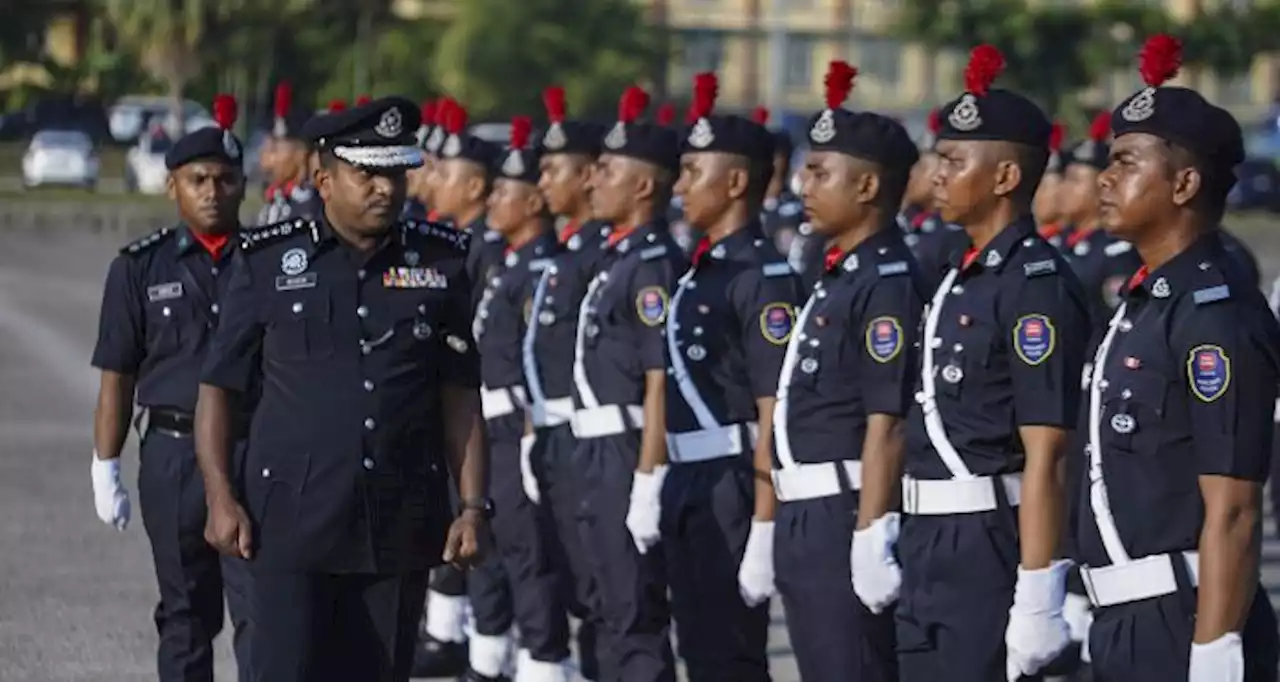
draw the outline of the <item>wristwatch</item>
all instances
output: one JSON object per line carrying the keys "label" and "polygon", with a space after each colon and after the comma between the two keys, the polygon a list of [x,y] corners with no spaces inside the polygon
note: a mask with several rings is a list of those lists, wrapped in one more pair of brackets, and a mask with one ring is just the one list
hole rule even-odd
{"label": "wristwatch", "polygon": [[462,500],[461,507],[463,511],[471,510],[481,512],[485,519],[492,518],[494,511],[494,505],[492,499],[487,496],[482,498],[470,498]]}

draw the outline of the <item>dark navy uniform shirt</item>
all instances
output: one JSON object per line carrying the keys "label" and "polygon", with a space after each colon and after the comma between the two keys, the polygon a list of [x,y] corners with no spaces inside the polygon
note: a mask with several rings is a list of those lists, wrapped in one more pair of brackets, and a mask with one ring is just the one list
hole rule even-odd
{"label": "dark navy uniform shirt", "polygon": [[470,236],[466,262],[466,270],[475,290],[473,296],[473,307],[477,305],[487,283],[501,265],[506,245],[500,234],[489,228],[485,219],[481,217],[467,226],[464,232]]}
{"label": "dark navy uniform shirt", "polygon": [[938,214],[915,210],[907,210],[898,215],[898,224],[904,235],[904,241],[911,251],[918,265],[918,270],[926,291],[932,293],[948,269],[953,254],[964,251],[971,241],[961,226],[943,221]]}
{"label": "dark navy uniform shirt", "polygon": [[137,377],[137,403],[145,407],[174,409],[194,413],[202,360],[221,316],[221,300],[229,283],[230,259],[240,242],[234,234],[215,260],[184,225],[164,228],[126,246],[111,264],[104,289],[98,338],[92,359],[93,367]]}
{"label": "dark navy uniform shirt", "polygon": [[1125,295],[1085,373],[1086,393],[1080,427],[1090,445],[1071,456],[1084,458],[1087,473],[1078,492],[1077,559],[1091,566],[1105,566],[1127,559],[1196,549],[1203,522],[1203,504],[1197,478],[1206,474],[1264,483],[1268,478],[1273,427],[1272,412],[1280,378],[1280,325],[1271,314],[1261,293],[1238,271],[1216,230],[1200,238],[1195,244],[1149,274]]}
{"label": "dark navy uniform shirt", "polygon": [[1241,275],[1256,288],[1261,288],[1262,284],[1261,270],[1255,255],[1244,242],[1224,228],[1220,228],[1219,233],[1223,247],[1237,267],[1241,268]]}
{"label": "dark navy uniform shirt", "polygon": [[523,386],[524,374],[521,348],[533,306],[532,298],[542,272],[551,266],[551,257],[557,248],[555,234],[549,231],[517,249],[506,253],[502,264],[488,281],[475,315],[472,331],[480,352],[482,384],[487,390]]}
{"label": "dark navy uniform shirt", "polygon": [[[978,477],[1021,471],[1023,447],[1017,429],[1024,426],[1074,427],[1079,404],[1080,376],[1089,336],[1088,314],[1080,283],[1058,252],[1036,233],[1034,221],[1027,217],[1004,229],[964,268],[960,256],[932,298],[921,338],[921,385],[908,420],[906,473],[919,479],[948,479],[962,474],[962,467]],[[926,419],[940,418],[947,437],[943,443],[932,443],[926,429]]]}
{"label": "dark navy uniform shirt", "polygon": [[797,226],[797,233],[791,243],[787,255],[787,259],[793,270],[799,274],[802,286],[806,290],[811,289],[821,276],[824,266],[824,256],[827,246],[827,240],[813,230],[812,225],[806,221]]}
{"label": "dark navy uniform shirt", "polygon": [[1084,231],[1076,229],[1070,232],[1064,243],[1064,256],[1080,280],[1089,304],[1092,323],[1095,329],[1104,326],[1119,303],[1123,286],[1141,265],[1140,257],[1130,243],[1114,238],[1101,229]]}
{"label": "dark navy uniform shirt", "polygon": [[208,352],[202,382],[240,392],[261,372],[262,399],[254,416],[247,455],[246,505],[256,524],[257,560],[292,570],[335,572],[386,572],[437,565],[450,514],[440,386],[478,387],[478,358],[471,335],[470,282],[464,269],[465,237],[443,225],[405,221],[393,227],[379,247],[367,254],[347,246],[325,222],[300,219],[246,233],[224,301],[223,318]]}
{"label": "dark navy uniform shirt", "polygon": [[826,269],[802,310],[782,368],[774,421],[776,466],[787,467],[797,464],[860,459],[868,414],[905,416],[913,401],[917,352],[916,336],[924,301],[919,274],[899,230],[887,227],[871,236]]}
{"label": "dark navy uniform shirt", "polygon": [[781,362],[795,321],[796,306],[801,296],[799,278],[754,223],[698,251],[692,266],[679,280],[666,322],[667,352],[666,425],[668,433],[677,434],[757,421],[756,398],[775,396]]}
{"label": "dark navy uniform shirt", "polygon": [[649,224],[630,231],[608,246],[581,305],[579,337],[581,350],[577,359],[584,382],[575,379],[574,399],[577,408],[611,405],[642,405],[645,371],[666,369],[663,328],[668,312],[670,297],[679,273],[685,271],[685,258],[663,225]]}

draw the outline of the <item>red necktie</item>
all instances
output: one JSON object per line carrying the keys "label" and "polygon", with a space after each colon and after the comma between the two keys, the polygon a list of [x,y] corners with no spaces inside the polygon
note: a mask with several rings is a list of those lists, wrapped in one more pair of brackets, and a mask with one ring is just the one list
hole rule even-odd
{"label": "red necktie", "polygon": [[972,265],[979,255],[979,251],[974,248],[969,248],[964,255],[962,262],[962,270],[966,269]]}
{"label": "red necktie", "polygon": [[824,266],[825,264],[825,270],[830,271],[839,263],[844,253],[837,247],[832,247],[826,252]]}
{"label": "red necktie", "polygon": [[1143,283],[1149,274],[1149,266],[1143,265],[1133,275],[1128,282],[1126,290],[1130,291],[1136,288]]}
{"label": "red necktie", "polygon": [[708,238],[703,237],[698,243],[692,255],[691,261],[694,266],[698,266],[703,256],[711,250],[711,244]]}

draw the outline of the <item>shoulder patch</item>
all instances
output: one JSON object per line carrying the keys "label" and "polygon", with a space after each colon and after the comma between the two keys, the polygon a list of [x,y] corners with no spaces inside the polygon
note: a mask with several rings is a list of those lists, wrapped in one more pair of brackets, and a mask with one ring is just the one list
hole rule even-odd
{"label": "shoulder patch", "polygon": [[865,334],[865,344],[868,354],[875,362],[883,364],[890,362],[901,353],[904,343],[904,335],[902,325],[896,317],[890,316],[881,316],[873,319],[868,323]]}
{"label": "shoulder patch", "polygon": [[469,248],[471,234],[455,229],[444,224],[430,221],[421,221],[411,220],[404,223],[405,228],[409,230],[415,230],[421,234],[444,242],[456,248],[464,251]]}
{"label": "shoulder patch", "polygon": [[905,274],[910,270],[907,261],[892,261],[894,262],[882,263],[877,266],[877,272],[882,277]]}
{"label": "shoulder patch", "polygon": [[1056,344],[1056,331],[1050,318],[1045,314],[1034,313],[1025,315],[1019,318],[1013,330],[1013,346],[1016,354],[1027,365],[1036,366],[1045,362],[1054,352]]}
{"label": "shoulder patch", "polygon": [[782,302],[771,302],[763,307],[759,320],[761,332],[764,339],[774,345],[784,345],[789,341],[794,325],[795,317],[794,307],[790,304]]}
{"label": "shoulder patch", "polygon": [[251,252],[293,236],[300,234],[309,234],[312,240],[316,241],[316,225],[314,221],[299,218],[263,226],[247,230],[241,233],[241,249],[246,252]]}
{"label": "shoulder patch", "polygon": [[1023,264],[1024,274],[1028,278],[1055,273],[1057,270],[1056,262],[1052,259],[1046,259]]}
{"label": "shoulder patch", "polygon": [[764,277],[777,277],[790,275],[794,273],[790,265],[784,261],[779,263],[768,263],[764,264],[762,269]]}
{"label": "shoulder patch", "polygon": [[640,253],[640,257],[642,261],[648,261],[663,257],[667,254],[667,245],[658,245],[644,249]]}
{"label": "shoulder patch", "polygon": [[1132,243],[1125,241],[1117,241],[1104,247],[1104,254],[1111,257],[1119,256],[1132,250]]}
{"label": "shoulder patch", "polygon": [[641,322],[650,327],[658,326],[664,322],[668,313],[669,298],[666,290],[660,286],[649,286],[643,288],[638,292],[635,303],[637,314]]}
{"label": "shoulder patch", "polygon": [[1229,359],[1222,346],[1207,344],[1191,348],[1187,362],[1188,381],[1191,392],[1202,402],[1211,403],[1222,397],[1228,390],[1231,379],[1231,367]]}
{"label": "shoulder patch", "polygon": [[1193,300],[1196,305],[1201,305],[1226,300],[1232,296],[1228,284],[1222,284],[1215,286],[1209,287],[1197,290],[1193,293]]}
{"label": "shoulder patch", "polygon": [[147,251],[153,248],[164,241],[173,234],[175,228],[167,226],[133,241],[121,248],[119,253],[131,255]]}

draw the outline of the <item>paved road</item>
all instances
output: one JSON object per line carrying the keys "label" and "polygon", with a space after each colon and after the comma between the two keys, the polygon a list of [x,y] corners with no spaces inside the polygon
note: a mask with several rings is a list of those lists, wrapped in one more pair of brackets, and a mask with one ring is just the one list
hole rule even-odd
{"label": "paved road", "polygon": [[[120,534],[99,524],[93,511],[88,472],[92,410],[96,392],[96,375],[87,365],[94,340],[101,283],[107,264],[124,238],[114,235],[0,232],[0,419],[0,680],[7,682],[140,682],[153,679],[155,636],[150,616],[156,594],[146,538],[138,523]],[[796,682],[794,660],[790,655],[780,611],[776,610],[771,639],[776,682]],[[1265,573],[1273,600],[1280,601],[1280,542],[1267,540]],[[219,651],[219,682],[233,681],[229,649],[223,637]],[[126,479],[135,492],[136,450],[126,452]],[[1279,264],[1265,258],[1268,271]],[[1268,539],[1275,536],[1268,520]]]}

